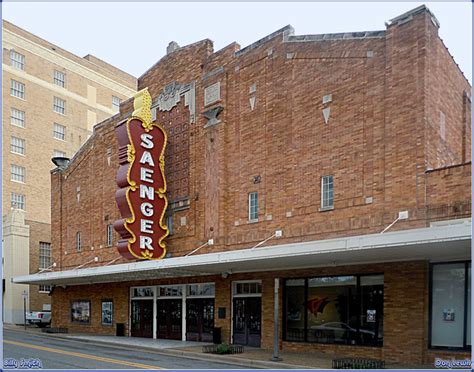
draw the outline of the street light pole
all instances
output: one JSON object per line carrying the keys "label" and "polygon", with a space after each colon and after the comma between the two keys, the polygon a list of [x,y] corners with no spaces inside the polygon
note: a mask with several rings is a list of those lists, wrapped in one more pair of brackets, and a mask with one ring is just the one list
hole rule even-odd
{"label": "street light pole", "polygon": [[28,294],[26,290],[24,290],[22,294],[23,300],[24,323],[24,328],[26,331],[26,301]]}

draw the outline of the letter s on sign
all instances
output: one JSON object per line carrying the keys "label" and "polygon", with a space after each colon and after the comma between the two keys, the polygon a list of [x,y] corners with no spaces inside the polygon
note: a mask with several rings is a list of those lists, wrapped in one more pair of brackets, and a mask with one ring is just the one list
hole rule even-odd
{"label": "letter s on sign", "polygon": [[141,146],[148,149],[152,149],[154,146],[153,142],[151,141],[153,138],[154,137],[150,134],[145,133],[140,136],[140,137],[142,141],[141,144]]}

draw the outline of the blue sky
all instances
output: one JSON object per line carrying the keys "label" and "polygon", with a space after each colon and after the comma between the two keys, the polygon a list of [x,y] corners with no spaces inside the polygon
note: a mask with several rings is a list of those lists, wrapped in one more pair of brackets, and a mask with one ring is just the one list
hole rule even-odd
{"label": "blue sky", "polygon": [[[297,3],[281,2],[249,3],[223,3],[211,2],[207,3],[117,2],[9,2],[3,3],[3,17],[21,27],[80,56],[92,54],[138,77],[164,55],[168,43],[173,39],[183,46],[205,38],[213,39],[215,51],[235,41],[243,47],[288,24],[293,26],[297,34],[309,34],[377,30],[385,29],[384,22],[422,4],[422,2],[407,1],[403,2],[313,2]],[[470,2],[430,2],[425,3],[441,22],[440,35],[467,78],[472,81],[472,6]]]}

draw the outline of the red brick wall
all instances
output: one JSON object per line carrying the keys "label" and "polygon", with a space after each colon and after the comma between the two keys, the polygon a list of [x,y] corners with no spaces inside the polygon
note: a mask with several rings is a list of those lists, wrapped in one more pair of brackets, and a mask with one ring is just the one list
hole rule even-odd
{"label": "red brick wall", "polygon": [[[426,77],[426,127],[425,131],[426,139],[426,157],[428,168],[439,168],[469,161],[471,154],[471,130],[470,119],[471,115],[470,104],[464,101],[464,95],[471,97],[471,86],[453,59],[443,42],[438,35],[438,29],[427,19],[426,24],[427,48],[426,52],[427,62],[425,69]],[[441,131],[441,116],[444,116],[445,135],[443,139]],[[463,151],[465,151],[465,156],[463,159]]]}
{"label": "red brick wall", "polygon": [[[191,208],[173,214],[175,235],[167,239],[172,256],[186,254],[212,237],[215,241],[215,246],[202,248],[199,253],[250,247],[269,236],[277,229],[283,229],[282,243],[379,232],[394,220],[399,210],[408,210],[410,218],[393,226],[393,230],[426,226],[426,167],[430,158],[426,143],[424,112],[434,104],[425,100],[426,87],[433,82],[428,76],[428,45],[436,45],[434,27],[427,13],[421,12],[408,22],[389,26],[384,37],[359,39],[294,42],[282,42],[282,33],[248,51],[235,55],[235,43],[212,55],[212,42],[205,40],[180,49],[164,57],[139,79],[139,89],[148,86],[154,100],[165,86],[175,81],[184,84],[194,81],[196,85],[196,121],[184,133],[190,138],[175,144],[190,146],[184,153],[190,172],[185,178],[176,176],[172,159],[167,163],[169,190],[187,190]],[[106,225],[119,218],[114,196],[118,152],[113,125],[129,115],[132,103],[130,99],[122,105],[120,115],[98,126],[91,142],[85,146],[62,176],[63,213],[62,268],[73,267],[99,256],[102,263],[119,257],[114,248],[105,248]],[[204,129],[207,120],[201,113],[208,108],[203,106],[204,88],[217,81],[221,82],[221,101],[211,106],[222,105],[221,124]],[[320,213],[320,176],[334,174],[335,209]],[[248,223],[248,192],[259,191],[259,223]],[[58,174],[53,174],[53,232],[59,225]],[[187,122],[187,113],[176,115],[175,110],[189,110],[180,103],[165,117],[180,125]],[[324,123],[322,97],[332,93],[331,112],[328,125]],[[75,253],[75,233],[81,231],[83,252]],[[439,61],[451,70],[455,69],[453,60],[445,58]],[[53,248],[58,256],[59,238],[53,236]],[[250,110],[249,97],[256,96],[255,110]],[[461,122],[449,119],[450,126],[463,127]],[[261,183],[254,184],[253,176],[261,176]],[[107,149],[112,153],[110,166],[107,160]],[[249,89],[254,83],[257,92],[250,94]],[[173,135],[170,139],[170,149],[177,138]],[[175,183],[189,181],[187,188]],[[181,226],[181,217],[186,217],[186,224]],[[75,200],[80,186],[80,201]]]}
{"label": "red brick wall", "polygon": [[427,204],[428,218],[432,220],[460,218],[467,218],[471,217],[471,168],[472,164],[470,162],[465,164],[437,169],[426,172],[427,194]]}

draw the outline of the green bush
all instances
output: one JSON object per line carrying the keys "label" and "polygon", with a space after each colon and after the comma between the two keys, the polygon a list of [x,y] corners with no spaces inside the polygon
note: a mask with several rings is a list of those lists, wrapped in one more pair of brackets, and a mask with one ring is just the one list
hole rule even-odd
{"label": "green bush", "polygon": [[226,354],[230,353],[230,347],[229,345],[225,343],[222,343],[217,346],[217,354]]}

